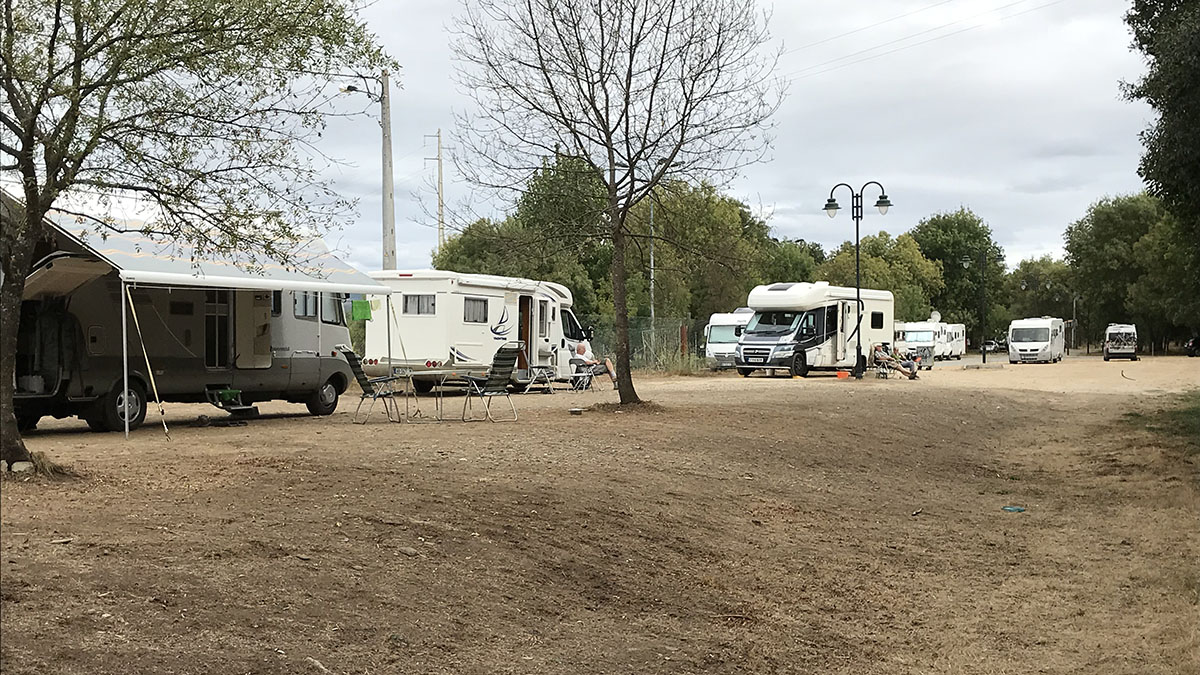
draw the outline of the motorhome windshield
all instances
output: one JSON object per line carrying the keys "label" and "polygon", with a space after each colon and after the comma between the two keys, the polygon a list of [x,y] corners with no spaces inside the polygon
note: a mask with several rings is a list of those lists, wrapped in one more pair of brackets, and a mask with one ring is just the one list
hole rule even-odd
{"label": "motorhome windshield", "polygon": [[735,326],[731,325],[713,325],[709,327],[708,342],[712,344],[729,344],[738,342],[738,338],[735,331]]}
{"label": "motorhome windshield", "polygon": [[910,343],[930,343],[934,341],[934,336],[933,331],[905,331],[905,340]]}
{"label": "motorhome windshield", "polygon": [[746,333],[751,334],[784,334],[792,332],[801,325],[802,320],[806,320],[811,323],[812,319],[808,312],[769,311],[756,313],[747,326]]}
{"label": "motorhome windshield", "polygon": [[1026,343],[1031,342],[1049,342],[1049,328],[1040,327],[1038,328],[1012,328],[1010,342]]}

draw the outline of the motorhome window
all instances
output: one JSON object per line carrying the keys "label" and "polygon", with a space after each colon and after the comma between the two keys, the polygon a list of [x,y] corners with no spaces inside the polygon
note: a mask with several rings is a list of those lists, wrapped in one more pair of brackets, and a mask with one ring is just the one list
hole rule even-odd
{"label": "motorhome window", "polygon": [[402,313],[413,315],[431,315],[435,314],[435,295],[430,294],[426,295],[412,295],[404,294],[402,302]]}
{"label": "motorhome window", "polygon": [[905,338],[907,342],[916,343],[934,342],[934,335],[932,330],[928,330],[926,331],[905,331]]}
{"label": "motorhome window", "polygon": [[171,301],[169,304],[169,311],[170,315],[188,316],[194,315],[194,303],[181,301]]}
{"label": "motorhome window", "polygon": [[585,339],[583,331],[573,313],[569,310],[565,310],[560,313],[564,337],[570,340],[579,341]]}
{"label": "motorhome window", "polygon": [[277,317],[281,315],[282,307],[282,291],[273,291],[272,295],[271,316]]}
{"label": "motorhome window", "polygon": [[735,326],[731,325],[713,325],[709,327],[708,340],[709,344],[733,344],[738,342],[738,338],[735,331]]}
{"label": "motorhome window", "polygon": [[1048,342],[1050,333],[1048,328],[1043,327],[1041,328],[1013,328],[1011,334],[1011,342]]}
{"label": "motorhome window", "polygon": [[229,303],[229,291],[222,289],[210,289],[206,291],[206,303]]}
{"label": "motorhome window", "polygon": [[329,324],[344,325],[344,315],[342,311],[342,299],[341,294],[335,293],[320,293],[321,301],[321,315],[322,321]]}
{"label": "motorhome window", "polygon": [[542,300],[544,301],[539,301],[539,312],[538,317],[539,321],[538,328],[538,333],[539,337],[546,337],[548,333],[549,317],[549,312],[548,301]]}
{"label": "motorhome window", "polygon": [[205,324],[205,365],[209,368],[227,368],[229,364],[230,338],[229,295],[227,291],[211,291],[206,291]]}
{"label": "motorhome window", "polygon": [[809,313],[774,311],[756,313],[747,326],[746,332],[754,334],[781,334],[793,332],[796,328],[800,326],[802,317],[807,317],[806,327],[814,327],[814,317]]}
{"label": "motorhome window", "polygon": [[294,316],[297,318],[315,318],[317,315],[317,293],[309,292],[294,292]]}
{"label": "motorhome window", "polygon": [[871,329],[882,329],[884,324],[884,317],[882,312],[871,312]]}
{"label": "motorhome window", "polygon": [[481,323],[486,324],[488,321],[488,301],[484,298],[472,298],[468,297],[464,299],[464,322],[473,323]]}

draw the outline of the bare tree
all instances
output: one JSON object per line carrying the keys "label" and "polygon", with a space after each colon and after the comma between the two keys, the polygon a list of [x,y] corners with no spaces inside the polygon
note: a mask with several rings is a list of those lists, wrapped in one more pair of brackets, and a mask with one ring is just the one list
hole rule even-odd
{"label": "bare tree", "polygon": [[[323,157],[313,144],[323,128],[325,94],[336,71],[367,72],[392,65],[358,17],[356,0],[4,0],[0,47],[0,169],[19,180],[20,209],[6,211],[0,230],[0,364],[0,457],[11,462],[29,458],[13,414],[14,368],[21,300],[36,244],[45,237],[44,216],[53,209],[69,212],[81,195],[96,205],[131,196],[154,208],[142,232],[192,244],[200,255],[238,250],[284,259],[297,243],[345,213],[347,206],[319,176]],[[102,233],[116,226],[89,207],[76,212]]]}
{"label": "bare tree", "polygon": [[473,184],[501,191],[520,191],[545,158],[563,154],[579,158],[602,181],[607,195],[599,234],[613,245],[612,282],[616,317],[618,386],[622,403],[638,402],[630,373],[630,348],[626,285],[626,251],[633,234],[627,223],[631,210],[664,180],[728,177],[742,167],[762,159],[769,147],[768,121],[781,102],[784,86],[775,74],[778,53],[765,53],[767,17],[752,0],[465,0],[454,30],[460,85],[474,99],[476,111],[459,119],[460,170]]}

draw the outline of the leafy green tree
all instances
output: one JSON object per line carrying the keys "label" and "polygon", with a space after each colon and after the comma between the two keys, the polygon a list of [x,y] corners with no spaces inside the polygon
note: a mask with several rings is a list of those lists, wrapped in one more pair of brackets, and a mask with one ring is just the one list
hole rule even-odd
{"label": "leafy green tree", "polygon": [[1019,318],[1045,316],[1053,316],[1068,319],[1072,318],[1074,287],[1070,268],[1065,261],[1055,260],[1050,256],[1022,260],[1005,278],[1002,297],[1012,315]]}
{"label": "leafy green tree", "polygon": [[[135,196],[155,209],[143,231],[192,244],[200,254],[238,250],[285,259],[296,240],[347,215],[348,204],[331,191],[310,151],[322,131],[330,72],[374,72],[393,65],[364,26],[352,0],[21,0],[4,0],[0,42],[0,169],[19,177],[23,211],[0,226],[0,403],[0,457],[11,462],[29,458],[13,415],[13,371],[21,298],[36,243],[44,237],[44,215],[83,194],[94,203]],[[112,225],[99,216],[90,221],[99,232]]]}
{"label": "leafy green tree", "polygon": [[1166,217],[1166,212],[1159,200],[1145,193],[1103,199],[1091,205],[1083,218],[1067,227],[1064,235],[1067,262],[1071,269],[1076,288],[1081,290],[1088,306],[1088,333],[1091,338],[1099,338],[1108,322],[1133,322],[1137,319],[1127,306],[1129,289],[1146,273],[1147,267],[1135,254],[1135,245]]}
{"label": "leafy green tree", "polygon": [[1189,234],[1176,218],[1169,215],[1151,224],[1147,232],[1133,245],[1133,258],[1144,273],[1127,288],[1125,308],[1149,329],[1145,334],[1149,340],[1162,343],[1170,339],[1183,339],[1191,335],[1200,333],[1200,296],[1188,282],[1190,270],[1200,269],[1200,245],[1188,242]]}
{"label": "leafy green tree", "polygon": [[[1135,47],[1145,55],[1148,70],[1141,80],[1125,87],[1128,98],[1145,101],[1159,115],[1141,136],[1145,149],[1140,165],[1140,172],[1151,193],[1161,198],[1167,207],[1179,220],[1176,226],[1186,242],[1200,242],[1200,127],[1197,123],[1197,112],[1200,108],[1200,16],[1200,3],[1190,0],[1135,0],[1125,19],[1133,33]],[[1190,286],[1194,293],[1200,293],[1200,267],[1192,266],[1190,276],[1178,281]]]}
{"label": "leafy green tree", "polygon": [[[941,264],[944,287],[929,298],[933,308],[939,311],[947,323],[964,323],[970,336],[979,334],[981,296],[987,307],[985,334],[992,335],[1007,327],[1003,299],[1000,294],[1005,274],[1004,251],[994,240],[989,226],[976,214],[964,207],[953,212],[939,213],[922,220],[910,232],[925,256]],[[980,264],[986,254],[986,265],[981,275]]]}
{"label": "leafy green tree", "polygon": [[[859,246],[862,287],[892,291],[895,301],[895,319],[903,321],[913,321],[928,318],[931,310],[931,298],[943,289],[942,272],[940,265],[924,256],[915,240],[907,233],[893,239],[886,231],[862,237]],[[855,286],[855,243],[847,241],[817,268],[817,278],[841,286]]]}

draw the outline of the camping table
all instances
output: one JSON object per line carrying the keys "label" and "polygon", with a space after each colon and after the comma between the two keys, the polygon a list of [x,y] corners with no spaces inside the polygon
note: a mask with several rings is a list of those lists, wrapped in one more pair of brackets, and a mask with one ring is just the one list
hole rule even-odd
{"label": "camping table", "polygon": [[[403,418],[405,422],[440,422],[445,420],[444,411],[444,385],[448,380],[472,374],[470,370],[464,369],[423,370],[418,373],[425,378],[431,377],[435,380],[436,394],[434,398],[435,412],[433,417],[425,417],[421,412],[419,404],[419,398],[416,393],[413,380],[417,372],[409,368],[393,368],[393,372],[396,376],[406,380],[405,394],[405,413]],[[412,402],[413,412],[410,413],[409,398]]]}

